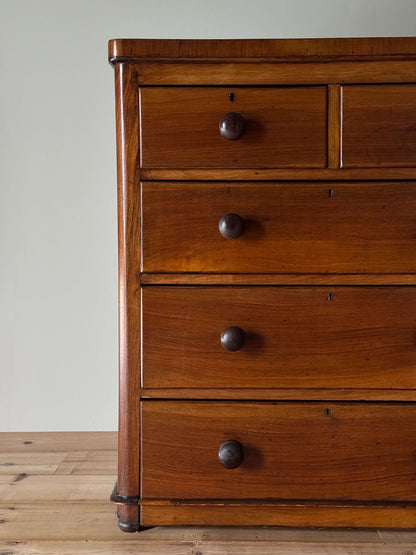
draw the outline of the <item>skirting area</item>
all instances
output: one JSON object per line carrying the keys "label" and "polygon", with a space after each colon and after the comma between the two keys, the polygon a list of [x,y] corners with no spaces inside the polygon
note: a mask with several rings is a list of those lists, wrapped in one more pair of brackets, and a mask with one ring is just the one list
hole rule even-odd
{"label": "skirting area", "polygon": [[74,432],[52,433],[0,433],[0,555],[31,554],[68,554],[129,553],[195,555],[259,554],[264,555],[374,555],[416,555],[416,531],[315,529],[311,530],[280,528],[202,528],[198,527],[154,528],[135,534],[126,534],[118,530],[115,507],[108,500],[116,478],[117,450],[117,434],[112,432]]}

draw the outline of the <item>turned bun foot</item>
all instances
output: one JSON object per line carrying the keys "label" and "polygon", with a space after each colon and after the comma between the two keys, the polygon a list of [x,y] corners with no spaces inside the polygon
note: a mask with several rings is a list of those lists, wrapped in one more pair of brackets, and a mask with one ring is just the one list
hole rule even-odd
{"label": "turned bun foot", "polygon": [[144,527],[140,526],[139,522],[135,521],[129,521],[123,520],[119,518],[118,521],[118,525],[120,529],[124,532],[130,533],[139,532],[146,529],[146,527]]}

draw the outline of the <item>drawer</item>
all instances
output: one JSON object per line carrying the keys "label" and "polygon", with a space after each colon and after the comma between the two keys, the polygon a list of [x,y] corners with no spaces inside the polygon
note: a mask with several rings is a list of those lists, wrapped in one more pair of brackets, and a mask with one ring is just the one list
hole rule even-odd
{"label": "drawer", "polygon": [[234,286],[230,287],[148,286],[142,289],[142,360],[143,386],[150,388],[343,388],[415,389],[416,384],[416,287],[312,287]]}
{"label": "drawer", "polygon": [[[416,406],[412,404],[362,403],[301,403],[233,402],[143,401],[141,405],[142,427],[142,496],[146,498],[217,499],[248,498],[315,500],[415,501],[416,497]],[[219,453],[227,466],[240,464],[234,468],[225,468],[218,460]]]}
{"label": "drawer", "polygon": [[416,272],[416,182],[373,183],[250,183],[142,182],[142,271],[147,272],[293,273],[411,273]]}
{"label": "drawer", "polygon": [[416,85],[408,84],[398,85],[374,85],[344,86],[342,92],[342,165],[347,168],[360,167],[414,167],[416,163]]}
{"label": "drawer", "polygon": [[[140,89],[141,131],[141,166],[145,168],[236,168],[325,167],[327,162],[327,96],[326,87],[240,88],[208,87],[148,87]],[[224,121],[225,133],[243,131],[239,139],[226,139],[220,133],[219,124],[225,114],[236,113],[244,119]],[[235,127],[240,122],[243,127]]]}

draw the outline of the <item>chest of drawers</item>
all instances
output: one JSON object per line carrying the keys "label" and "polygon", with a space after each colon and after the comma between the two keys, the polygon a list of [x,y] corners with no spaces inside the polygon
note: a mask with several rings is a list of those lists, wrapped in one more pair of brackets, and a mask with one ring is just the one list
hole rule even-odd
{"label": "chest of drawers", "polygon": [[119,472],[112,498],[118,505],[119,526],[127,532],[155,525],[242,525],[416,527],[416,145],[416,38],[376,38],[370,39],[234,40],[112,40],[108,52],[115,69],[119,232],[120,359]]}

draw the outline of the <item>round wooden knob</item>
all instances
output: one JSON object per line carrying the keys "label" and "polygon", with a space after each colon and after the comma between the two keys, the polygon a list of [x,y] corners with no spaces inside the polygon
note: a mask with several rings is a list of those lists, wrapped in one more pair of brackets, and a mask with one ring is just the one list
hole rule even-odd
{"label": "round wooden knob", "polygon": [[236,326],[231,326],[224,329],[221,334],[221,343],[224,348],[229,351],[236,351],[242,348],[244,344],[244,333],[242,329]]}
{"label": "round wooden knob", "polygon": [[228,469],[232,469],[240,466],[243,460],[243,447],[238,441],[234,440],[229,440],[222,443],[219,448],[218,455],[218,459],[222,466]]}
{"label": "round wooden knob", "polygon": [[236,214],[231,213],[225,215],[220,219],[219,224],[219,230],[221,234],[224,238],[231,239],[235,239],[239,237],[243,233],[244,227],[244,220],[240,216]]}
{"label": "round wooden knob", "polygon": [[239,139],[243,135],[245,128],[245,121],[242,115],[238,113],[233,112],[229,112],[224,115],[221,119],[219,123],[219,129],[221,134],[225,139],[230,140],[235,140]]}

